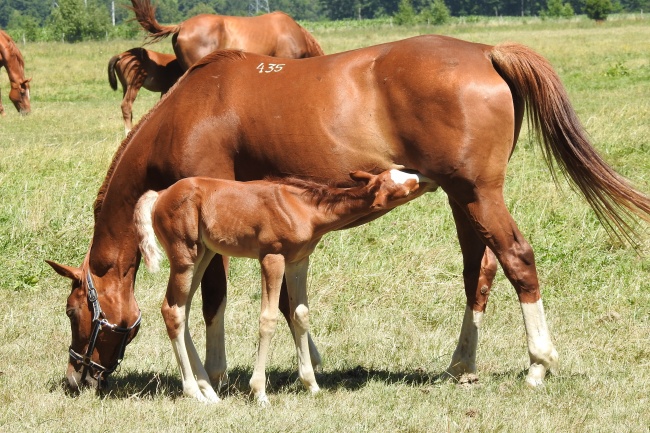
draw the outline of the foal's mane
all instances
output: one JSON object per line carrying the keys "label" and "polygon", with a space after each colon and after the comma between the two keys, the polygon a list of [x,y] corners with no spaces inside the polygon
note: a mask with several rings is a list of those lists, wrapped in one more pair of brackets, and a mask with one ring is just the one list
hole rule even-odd
{"label": "foal's mane", "polygon": [[110,181],[117,165],[121,157],[128,146],[131,142],[134,136],[159,107],[170,95],[174,93],[177,87],[183,80],[187,76],[195,70],[200,68],[206,65],[220,61],[236,60],[245,59],[245,53],[235,50],[217,50],[207,55],[189,68],[170,89],[140,120],[121,143],[114,155],[104,180],[98,192],[94,205],[94,216],[96,220],[101,210]]}
{"label": "foal's mane", "polygon": [[302,190],[302,195],[315,202],[316,206],[324,205],[327,209],[331,209],[347,201],[365,197],[368,193],[368,190],[364,188],[364,184],[350,180],[342,183],[330,182],[326,184],[310,180],[294,177],[276,178],[278,177],[268,177],[264,179],[278,184],[296,187]]}

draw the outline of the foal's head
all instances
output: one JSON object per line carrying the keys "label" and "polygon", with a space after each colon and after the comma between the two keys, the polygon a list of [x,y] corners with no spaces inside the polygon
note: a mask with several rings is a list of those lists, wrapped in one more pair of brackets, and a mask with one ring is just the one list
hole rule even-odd
{"label": "foal's head", "polygon": [[[391,169],[375,175],[362,171],[355,171],[350,173],[350,177],[354,180],[366,183],[367,191],[374,195],[374,201],[371,206],[372,211],[388,210],[405,203],[417,197],[431,188],[434,184],[434,182],[418,173],[408,173],[395,169]],[[417,190],[418,194],[414,194]]]}

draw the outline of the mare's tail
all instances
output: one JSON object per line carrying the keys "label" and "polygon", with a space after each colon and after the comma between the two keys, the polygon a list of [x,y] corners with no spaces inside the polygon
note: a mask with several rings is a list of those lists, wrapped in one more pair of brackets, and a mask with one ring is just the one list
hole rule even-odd
{"label": "mare's tail", "polygon": [[139,23],[149,34],[148,38],[150,43],[154,43],[172,34],[178,33],[180,30],[180,25],[170,25],[168,26],[162,25],[156,20],[155,15],[156,7],[152,5],[151,0],[131,0],[132,7],[127,7],[135,12],[135,18]]}
{"label": "mare's tail", "polygon": [[161,251],[157,244],[152,222],[152,213],[159,194],[155,191],[151,190],[142,195],[135,208],[134,217],[134,221],[139,241],[139,248],[146,266],[150,272],[155,272],[159,270],[160,263],[162,256]]}
{"label": "mare's tail", "polygon": [[108,67],[108,80],[111,87],[115,92],[117,89],[117,80],[115,68],[116,63],[120,60],[121,56],[122,55],[115,55],[109,60]]}
{"label": "mare's tail", "polygon": [[542,142],[545,159],[555,179],[556,177],[556,164],[561,172],[574,184],[594,210],[599,219],[609,231],[634,244],[634,215],[650,222],[650,198],[637,190],[623,177],[617,173],[603,160],[590,143],[588,136],[569,101],[568,96],[558,76],[548,61],[527,47],[512,43],[496,45],[491,52],[492,62],[496,69],[514,90],[514,98],[523,100],[527,107],[529,123]]}
{"label": "mare's tail", "polygon": [[320,45],[311,33],[309,32],[301,26],[299,26],[303,34],[305,41],[307,45],[307,50],[309,55],[307,57],[321,56],[325,54]]}

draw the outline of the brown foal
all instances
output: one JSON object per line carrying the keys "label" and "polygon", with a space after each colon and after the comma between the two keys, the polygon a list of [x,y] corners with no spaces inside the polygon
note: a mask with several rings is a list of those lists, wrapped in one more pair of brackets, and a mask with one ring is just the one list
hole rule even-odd
{"label": "brown foal", "polygon": [[209,263],[217,253],[228,256],[255,258],[260,261],[262,276],[262,298],[257,359],[250,383],[252,390],[260,405],[267,406],[265,367],[268,350],[277,323],[281,285],[285,272],[290,302],[290,311],[298,360],[299,378],[313,394],[319,391],[312,366],[308,341],[309,323],[306,281],[310,255],[324,234],[344,227],[373,212],[386,211],[406,202],[435,187],[431,180],[417,174],[409,174],[396,170],[389,170],[376,175],[361,171],[351,172],[350,177],[363,185],[349,188],[335,188],[312,182],[288,178],[284,179],[242,182],[200,177],[187,178],[160,192],[149,191],[140,198],[135,210],[135,222],[145,263],[150,270],[157,270],[161,256],[155,238],[160,241],[170,261],[170,275],[166,295],[161,310],[181,373],[184,394],[206,402],[219,401],[189,334],[188,321],[192,298]]}
{"label": "brown foal", "polygon": [[108,80],[112,89],[117,91],[117,79],[121,82],[123,93],[121,108],[124,121],[126,135],[132,128],[132,107],[139,91],[143,87],[152,92],[160,92],[162,96],[171,88],[182,75],[183,71],[178,61],[174,55],[161,53],[137,47],[114,56],[108,62]]}

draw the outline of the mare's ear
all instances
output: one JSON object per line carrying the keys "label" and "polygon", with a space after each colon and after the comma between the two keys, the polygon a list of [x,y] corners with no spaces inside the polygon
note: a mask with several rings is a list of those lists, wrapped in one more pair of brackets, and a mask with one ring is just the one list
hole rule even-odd
{"label": "mare's ear", "polygon": [[81,268],[73,267],[68,266],[59,264],[53,261],[45,260],[58,274],[62,276],[73,280],[74,281],[82,281],[82,272]]}
{"label": "mare's ear", "polygon": [[349,177],[350,175],[350,178],[356,181],[365,181],[365,183],[367,183],[375,176],[367,172],[359,170],[356,171],[350,172]]}

